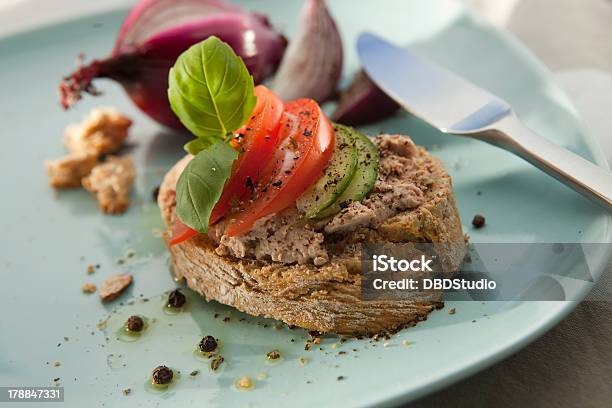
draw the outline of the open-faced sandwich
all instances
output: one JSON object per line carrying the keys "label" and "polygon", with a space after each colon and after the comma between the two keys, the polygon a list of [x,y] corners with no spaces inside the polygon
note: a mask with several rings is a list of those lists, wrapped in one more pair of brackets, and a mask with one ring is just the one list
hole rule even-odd
{"label": "open-faced sandwich", "polygon": [[[168,172],[160,188],[158,202],[168,229],[165,235],[176,276],[184,279],[189,287],[205,296],[253,315],[270,317],[311,330],[340,333],[363,334],[392,330],[424,319],[441,302],[389,301],[366,301],[361,299],[360,243],[421,242],[463,244],[464,238],[449,176],[439,160],[403,135],[380,135],[371,139],[354,129],[331,123],[315,101],[308,99],[284,101],[262,85],[255,87],[243,63],[226,44],[213,36],[182,54],[170,72],[169,98],[172,108],[182,122],[197,138],[186,145],[187,155]],[[465,254],[462,250],[448,254],[458,268]]]}

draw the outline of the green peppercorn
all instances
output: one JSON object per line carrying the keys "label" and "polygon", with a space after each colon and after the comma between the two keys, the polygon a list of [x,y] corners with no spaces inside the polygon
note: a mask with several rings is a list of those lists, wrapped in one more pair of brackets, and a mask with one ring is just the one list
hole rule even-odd
{"label": "green peppercorn", "polygon": [[144,327],[144,323],[143,319],[139,316],[133,315],[128,318],[126,324],[128,330],[132,332],[140,332],[142,331]]}

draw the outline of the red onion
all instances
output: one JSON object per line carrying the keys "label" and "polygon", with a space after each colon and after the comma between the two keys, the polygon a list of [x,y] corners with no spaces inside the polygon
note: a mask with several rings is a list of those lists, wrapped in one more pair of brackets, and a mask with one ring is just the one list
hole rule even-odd
{"label": "red onion", "polygon": [[306,0],[300,15],[297,29],[278,70],[272,89],[285,101],[306,97],[311,98],[319,102],[323,102],[334,92],[341,75],[343,60],[342,41],[336,25],[327,8],[324,0]]}
{"label": "red onion", "polygon": [[171,110],[167,99],[168,73],[178,56],[192,45],[214,35],[230,45],[244,61],[247,68],[257,83],[274,73],[283,55],[286,45],[286,39],[272,29],[266,17],[260,14],[248,12],[239,7],[220,0],[141,0],[131,11],[121,27],[117,40],[109,58],[94,61],[78,68],[75,72],[64,78],[60,86],[61,103],[64,108],[68,108],[81,99],[82,93],[99,94],[91,82],[96,78],[109,78],[121,83],[135,104],[158,123],[177,129],[183,129],[178,119]]}
{"label": "red onion", "polygon": [[121,27],[112,54],[115,55],[121,52],[130,52],[136,50],[142,44],[155,35],[166,30],[172,29],[178,25],[199,19],[200,17],[222,12],[245,12],[241,8],[224,1],[212,0],[206,0],[178,1],[142,0],[132,8]]}
{"label": "red onion", "polygon": [[333,121],[344,124],[354,126],[362,125],[384,119],[394,114],[399,108],[398,104],[375,85],[362,70],[356,76],[349,88],[342,93],[337,107],[332,116]]}

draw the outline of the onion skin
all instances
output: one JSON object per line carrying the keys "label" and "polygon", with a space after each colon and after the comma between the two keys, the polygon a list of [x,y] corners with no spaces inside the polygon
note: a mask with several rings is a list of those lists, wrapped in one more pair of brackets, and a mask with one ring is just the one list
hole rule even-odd
{"label": "onion skin", "polygon": [[222,0],[140,0],[129,12],[120,29],[111,55],[113,56],[137,50],[142,44],[161,32],[215,13],[224,13],[228,12],[245,13],[246,11],[240,7]]}
{"label": "onion skin", "polygon": [[301,12],[297,29],[278,70],[272,89],[285,101],[301,98],[311,98],[321,103],[328,99],[334,92],[341,75],[343,62],[343,54],[342,41],[336,25],[325,4],[325,0],[306,0]]}
{"label": "onion skin", "polygon": [[[109,58],[93,61],[87,65],[81,66],[60,83],[61,104],[66,109],[78,101],[84,93],[99,94],[91,82],[97,78],[110,78],[120,83],[133,101],[142,111],[160,124],[179,130],[185,129],[170,108],[167,97],[168,81],[168,72],[180,54],[191,46],[213,35],[228,43],[244,61],[256,84],[275,72],[280,62],[287,44],[285,38],[273,30],[264,16],[243,11],[239,7],[217,0],[142,0],[130,13],[121,29],[117,42]],[[207,15],[195,15],[199,11],[212,13]],[[164,28],[170,18],[173,26]],[[164,23],[157,24],[160,16],[164,17]],[[168,17],[169,13],[179,13]],[[184,14],[187,9],[189,14]]]}
{"label": "onion skin", "polygon": [[401,106],[388,96],[372,82],[370,78],[361,70],[356,76],[349,88],[342,93],[337,107],[331,117],[334,122],[352,126],[358,126],[382,120],[395,114]]}

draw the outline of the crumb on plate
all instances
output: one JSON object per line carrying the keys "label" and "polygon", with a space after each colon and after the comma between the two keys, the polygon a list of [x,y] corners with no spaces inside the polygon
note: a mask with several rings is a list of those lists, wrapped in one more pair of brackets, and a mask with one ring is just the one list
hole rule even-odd
{"label": "crumb on plate", "polygon": [[100,299],[105,302],[112,300],[118,297],[132,282],[132,275],[128,274],[123,275],[115,275],[108,278],[102,283],[99,293]]}
{"label": "crumb on plate", "polygon": [[102,155],[115,152],[120,149],[128,135],[128,130],[132,124],[132,120],[118,112],[116,109],[108,107],[99,107],[91,110],[87,117],[80,123],[72,124],[67,127],[64,136],[64,142],[69,151],[76,153],[88,153],[98,157]]}
{"label": "crumb on plate", "polygon": [[89,175],[83,179],[82,183],[85,188],[96,196],[99,206],[104,213],[116,214],[125,212],[130,204],[130,193],[136,174],[132,155],[120,156],[109,156],[105,162],[95,166]]}
{"label": "crumb on plate", "polygon": [[81,180],[88,175],[97,163],[97,156],[85,153],[71,154],[62,158],[49,160],[45,162],[49,179],[49,184],[54,188],[76,188],[81,187]]}
{"label": "crumb on plate", "polygon": [[97,289],[95,284],[91,283],[85,283],[82,287],[82,292],[89,294],[94,293],[96,290]]}

